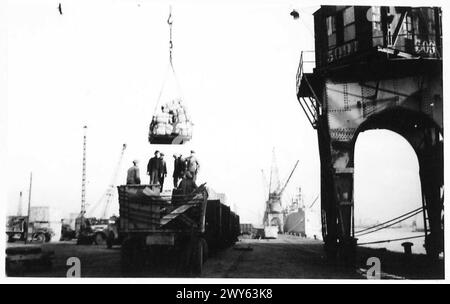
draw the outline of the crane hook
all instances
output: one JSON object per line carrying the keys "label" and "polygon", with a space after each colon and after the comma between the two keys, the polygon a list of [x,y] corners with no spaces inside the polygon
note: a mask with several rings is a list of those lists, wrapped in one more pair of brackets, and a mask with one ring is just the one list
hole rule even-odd
{"label": "crane hook", "polygon": [[172,63],[172,52],[173,48],[172,33],[172,26],[173,22],[172,17],[172,8],[170,5],[169,16],[167,22],[169,26],[170,35],[169,44],[169,58],[171,65]]}
{"label": "crane hook", "polygon": [[167,23],[170,25],[172,25],[173,21],[172,20],[172,9],[170,6],[169,16],[167,20]]}

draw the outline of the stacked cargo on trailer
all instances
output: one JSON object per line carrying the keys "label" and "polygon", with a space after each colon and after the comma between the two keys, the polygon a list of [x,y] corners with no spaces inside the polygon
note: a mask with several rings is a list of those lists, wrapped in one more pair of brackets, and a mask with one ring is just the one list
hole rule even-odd
{"label": "stacked cargo on trailer", "polygon": [[233,212],[219,200],[208,200],[208,191],[203,185],[190,195],[160,195],[159,185],[127,185],[118,187],[120,208],[120,233],[123,239],[122,250],[122,266],[125,273],[135,273],[145,270],[147,265],[151,264],[158,265],[172,260],[177,272],[188,272],[194,275],[201,275],[202,266],[210,251],[214,252],[231,245],[235,243],[239,234],[239,216]]}

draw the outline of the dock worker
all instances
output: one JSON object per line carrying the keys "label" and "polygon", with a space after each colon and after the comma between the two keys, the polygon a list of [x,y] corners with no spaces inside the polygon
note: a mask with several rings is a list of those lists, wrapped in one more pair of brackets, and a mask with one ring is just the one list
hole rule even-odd
{"label": "dock worker", "polygon": [[161,167],[159,173],[159,182],[161,186],[160,190],[161,192],[163,191],[164,181],[165,177],[167,177],[167,169],[166,162],[164,159],[164,153],[160,153],[160,163]]}
{"label": "dock worker", "polygon": [[127,173],[127,177],[126,184],[129,185],[139,184],[141,183],[139,167],[138,166],[139,161],[137,160],[133,160],[133,166],[128,169]]}
{"label": "dock worker", "polygon": [[154,154],[154,157],[150,158],[150,159],[147,166],[147,173],[150,177],[150,185],[159,184],[159,179],[161,168],[160,152],[157,149]]}
{"label": "dock worker", "polygon": [[197,177],[199,169],[200,169],[200,164],[195,154],[195,150],[194,152],[192,149],[191,154],[187,159],[187,172],[190,172],[192,176],[193,181],[196,182]]}
{"label": "dock worker", "polygon": [[195,182],[191,173],[191,172],[188,171],[183,178],[180,183],[178,187],[178,188],[182,193],[183,195],[187,195],[192,193],[193,192],[197,189],[197,186]]}
{"label": "dock worker", "polygon": [[177,188],[178,186],[179,181],[182,179],[185,173],[186,169],[186,162],[184,158],[183,158],[181,154],[175,154],[173,155],[174,159],[174,165],[173,178],[173,182],[174,188]]}

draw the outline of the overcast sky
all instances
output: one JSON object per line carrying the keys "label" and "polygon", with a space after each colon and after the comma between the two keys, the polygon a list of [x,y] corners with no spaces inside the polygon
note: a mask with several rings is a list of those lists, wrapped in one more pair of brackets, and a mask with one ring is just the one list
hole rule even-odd
{"label": "overcast sky", "polygon": [[[276,148],[280,177],[284,181],[297,159],[301,161],[283,197],[286,202],[294,195],[297,187],[302,187],[306,204],[319,194],[319,160],[316,134],[302,112],[295,95],[295,77],[301,51],[314,49],[312,13],[318,8],[303,1],[227,3],[191,2],[172,1],[173,13],[174,64],[185,101],[195,123],[193,141],[184,146],[152,146],[147,142],[148,128],[167,69],[168,61],[168,3],[141,1],[62,1],[63,16],[57,10],[58,1],[10,1],[8,15],[8,212],[15,215],[21,189],[27,197],[29,173],[33,171],[32,205],[50,205],[66,214],[80,210],[83,125],[88,125],[87,160],[87,202],[95,204],[109,184],[123,143],[128,145],[117,183],[124,183],[127,169],[133,159],[140,159],[143,182],[149,182],[145,174],[145,165],[156,148],[168,155],[169,172],[173,170],[171,156],[175,151],[186,155],[190,149],[195,149],[202,166],[198,182],[206,182],[218,192],[226,193],[229,205],[240,213],[242,222],[261,223],[265,193],[261,169],[269,174],[272,149]],[[358,139],[360,167],[357,216],[389,218],[385,206],[396,206],[394,212],[409,211],[419,204],[420,192],[417,182],[417,159],[408,144],[398,135],[382,133]],[[294,20],[289,14],[294,7],[300,11],[300,19]],[[398,180],[409,180],[398,186]],[[393,144],[395,149],[386,153]]]}

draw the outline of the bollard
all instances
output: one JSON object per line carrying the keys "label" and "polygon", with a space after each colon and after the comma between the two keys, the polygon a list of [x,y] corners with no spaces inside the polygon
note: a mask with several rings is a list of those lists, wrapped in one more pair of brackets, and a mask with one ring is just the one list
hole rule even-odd
{"label": "bollard", "polygon": [[410,256],[412,253],[412,249],[411,249],[413,245],[413,243],[409,242],[405,242],[401,244],[404,248],[404,251],[405,255]]}

